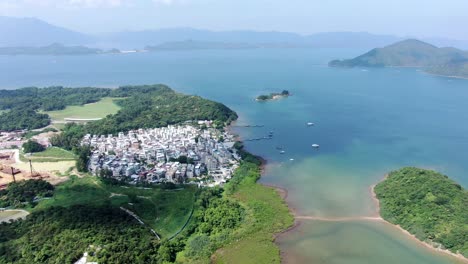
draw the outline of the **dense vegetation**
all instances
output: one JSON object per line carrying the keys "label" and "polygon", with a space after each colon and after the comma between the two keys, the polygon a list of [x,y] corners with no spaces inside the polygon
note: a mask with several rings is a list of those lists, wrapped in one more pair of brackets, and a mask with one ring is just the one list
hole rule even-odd
{"label": "dense vegetation", "polygon": [[22,207],[27,205],[33,203],[36,197],[48,197],[52,195],[54,188],[51,184],[45,181],[41,180],[29,180],[25,181],[13,182],[9,184],[7,189],[3,190],[0,190],[0,207],[2,208],[12,206],[18,207]]}
{"label": "dense vegetation", "polygon": [[40,144],[37,142],[33,140],[28,140],[27,142],[22,145],[24,154],[25,153],[33,153],[40,152],[45,150],[45,147]]}
{"label": "dense vegetation", "polygon": [[463,187],[451,180],[446,176],[433,171],[414,168],[404,168],[397,171],[391,172],[386,180],[376,186],[375,191],[380,201],[381,207],[381,213],[384,218],[390,222],[399,225],[422,240],[438,243],[453,252],[459,252],[468,257],[468,193]]}
{"label": "dense vegetation", "polygon": [[[0,130],[12,131],[17,130],[30,129],[34,129],[44,127],[50,124],[50,120],[48,116],[49,115],[37,113],[33,108],[27,106],[23,107],[16,107],[5,112],[0,114]],[[2,99],[0,94],[0,96],[0,102]]]}
{"label": "dense vegetation", "polygon": [[87,126],[87,130],[94,134],[107,134],[141,128],[149,128],[160,127],[183,122],[190,120],[214,120],[219,122],[223,125],[237,118],[237,114],[222,104],[195,96],[191,96],[177,93],[165,86],[159,86],[158,89],[152,89],[145,93],[139,93],[127,99],[118,101],[121,110],[116,114],[99,121],[91,123]]}
{"label": "dense vegetation", "polygon": [[381,48],[377,48],[353,59],[345,60],[335,60],[328,63],[332,67],[421,67],[431,73],[449,76],[468,77],[468,53],[454,48],[438,48],[432,45],[416,40],[406,40]]}
{"label": "dense vegetation", "polygon": [[0,130],[34,129],[44,127],[50,124],[50,120],[49,115],[37,112],[40,110],[46,111],[55,110],[62,110],[68,105],[81,105],[98,101],[107,94],[111,93],[111,89],[89,88],[72,88],[56,87],[42,88],[31,87],[14,90],[0,90],[0,110],[10,110],[0,115]]}
{"label": "dense vegetation", "polygon": [[14,90],[0,90],[0,110],[10,110],[0,115],[0,130],[33,129],[47,126],[50,122],[49,115],[38,113],[42,111],[62,110],[71,105],[80,105],[97,102],[105,97],[127,98],[117,102],[122,109],[117,113],[89,126],[90,132],[111,133],[138,128],[162,126],[191,120],[212,119],[223,123],[231,121],[237,118],[236,114],[224,105],[195,96],[184,95],[177,93],[165,85],[148,85],[144,86],[123,86],[116,89],[98,88],[69,88],[59,87],[39,88],[33,87]]}
{"label": "dense vegetation", "polygon": [[271,100],[280,97],[286,97],[290,95],[289,91],[285,90],[284,90],[280,93],[271,93],[267,95],[261,95],[257,96],[256,100],[258,101],[262,101]]}
{"label": "dense vegetation", "polygon": [[[253,162],[244,161],[236,172],[232,181],[227,184],[226,188],[210,188],[200,189],[188,186],[161,186],[142,189],[137,187],[127,186],[92,177],[79,178],[73,177],[67,182],[57,187],[52,199],[44,200],[31,209],[33,213],[24,221],[0,225],[0,263],[71,263],[81,257],[84,252],[90,253],[92,261],[103,263],[161,263],[168,262],[189,263],[208,263],[213,253],[215,262],[259,263],[279,263],[279,251],[273,241],[273,235],[291,225],[293,220],[286,205],[275,190],[255,183],[260,178],[260,161],[253,156],[242,150],[242,146],[238,144],[244,156]],[[140,225],[132,218],[119,209],[120,205],[134,212],[144,221],[146,225]],[[157,240],[148,227],[153,228],[162,236],[162,240]]]}
{"label": "dense vegetation", "polygon": [[108,207],[96,207],[81,205],[76,205],[68,208],[60,207],[53,207],[43,211],[35,212],[23,221],[18,221],[12,224],[0,224],[0,263],[75,263],[86,251],[100,263],[161,263],[165,259],[158,254],[159,243],[155,237],[148,229],[141,225],[133,218],[118,208]]}

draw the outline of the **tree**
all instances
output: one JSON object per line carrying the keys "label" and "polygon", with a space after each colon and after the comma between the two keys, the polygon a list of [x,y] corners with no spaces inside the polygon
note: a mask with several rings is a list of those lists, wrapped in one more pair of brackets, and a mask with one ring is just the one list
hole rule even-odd
{"label": "tree", "polygon": [[75,148],[75,152],[77,153],[78,157],[77,161],[76,162],[76,167],[79,172],[88,172],[88,163],[90,158],[91,152],[91,151],[90,147],[86,146],[82,146],[84,147]]}
{"label": "tree", "polygon": [[45,150],[45,147],[35,141],[31,140],[28,140],[27,142],[22,145],[24,146],[22,146],[25,153],[32,153],[41,152]]}

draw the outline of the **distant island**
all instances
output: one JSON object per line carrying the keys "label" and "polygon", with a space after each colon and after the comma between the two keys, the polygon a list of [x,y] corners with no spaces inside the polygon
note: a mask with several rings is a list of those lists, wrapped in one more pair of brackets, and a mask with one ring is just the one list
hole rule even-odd
{"label": "distant island", "polygon": [[290,94],[288,90],[284,90],[280,93],[271,93],[267,95],[261,95],[257,96],[256,101],[265,101],[274,100],[290,96]]}
{"label": "distant island", "polygon": [[353,59],[339,60],[334,60],[329,63],[329,67],[418,67],[422,68],[427,72],[433,74],[454,77],[468,78],[468,52],[453,48],[439,48],[430,44],[418,40],[410,39],[381,48],[377,48]]}
{"label": "distant island", "polygon": [[50,45],[41,47],[0,47],[0,55],[88,55],[93,54],[116,53],[120,53],[119,49],[112,49],[108,51],[100,50],[102,49],[91,48],[83,46],[67,46],[57,43],[55,43]]}
{"label": "distant island", "polygon": [[259,46],[251,44],[243,43],[225,42],[205,41],[188,40],[184,41],[180,41],[166,42],[158,45],[145,47],[145,50],[150,51],[154,51],[177,50],[196,50],[215,49],[223,50],[246,49],[252,49],[259,48]]}
{"label": "distant island", "polygon": [[462,186],[451,180],[446,176],[434,171],[408,167],[390,173],[386,179],[374,188],[376,195],[380,202],[382,217],[389,222],[400,226],[415,236],[420,240],[428,243],[438,248],[447,249],[456,254],[460,254],[466,257],[468,256],[468,212],[467,208],[468,202],[468,193]]}

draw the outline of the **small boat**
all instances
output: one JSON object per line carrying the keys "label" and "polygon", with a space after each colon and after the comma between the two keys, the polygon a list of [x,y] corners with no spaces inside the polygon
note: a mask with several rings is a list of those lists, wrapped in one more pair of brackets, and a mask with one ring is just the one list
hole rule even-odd
{"label": "small boat", "polygon": [[312,144],[312,147],[314,148],[318,148],[321,146],[317,144]]}
{"label": "small boat", "polygon": [[294,161],[293,157],[292,159],[291,157],[290,161]]}
{"label": "small boat", "polygon": [[314,126],[314,123],[310,122],[309,123],[308,121],[307,126]]}
{"label": "small boat", "polygon": [[283,150],[279,152],[281,153],[279,154],[285,154],[285,151]]}

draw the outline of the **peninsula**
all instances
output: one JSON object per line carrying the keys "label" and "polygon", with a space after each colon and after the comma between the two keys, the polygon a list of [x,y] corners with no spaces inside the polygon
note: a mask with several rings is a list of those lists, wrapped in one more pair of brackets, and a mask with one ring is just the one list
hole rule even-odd
{"label": "peninsula", "polygon": [[282,98],[284,98],[290,96],[290,94],[288,90],[284,90],[280,93],[271,93],[267,95],[261,95],[257,96],[256,101],[263,101],[276,100]]}
{"label": "peninsula", "polygon": [[422,68],[427,72],[433,74],[453,77],[468,78],[468,52],[453,48],[439,48],[430,44],[414,39],[409,39],[381,48],[377,48],[355,58],[342,60],[334,60],[328,63],[330,67],[343,67],[347,68],[358,67],[415,67]]}
{"label": "peninsula", "polygon": [[[293,217],[277,190],[257,183],[261,175],[261,159],[245,151],[241,142],[237,142],[225,128],[238,117],[236,113],[223,104],[195,96],[178,93],[164,85],[146,85],[142,86],[125,86],[114,89],[98,88],[26,88],[15,90],[0,90],[0,119],[7,122],[1,129],[0,147],[14,144],[20,149],[10,150],[1,155],[0,163],[7,162],[3,173],[22,173],[14,175],[2,174],[2,180],[11,179],[10,183],[0,186],[0,207],[11,209],[0,214],[0,220],[10,218],[14,210],[28,216],[22,220],[23,215],[15,216],[16,221],[0,225],[0,258],[3,263],[74,263],[79,260],[102,263],[205,263],[215,260],[219,263],[245,262],[262,263],[280,263],[279,249],[274,242],[274,235],[293,225]],[[56,115],[64,115],[59,111],[69,112],[72,106],[88,106],[110,98],[119,108],[101,119],[82,123],[67,123],[57,131],[48,131],[51,135],[46,143],[38,140],[34,144],[36,129],[50,124],[50,109]],[[13,160],[21,158],[24,151],[20,147],[37,147],[39,143],[46,146],[35,149],[32,157],[34,169],[39,167],[41,155],[60,163],[59,158],[76,161],[75,167],[60,172],[61,183],[52,182],[54,171],[32,171],[9,169],[21,165]],[[41,122],[30,124],[26,119],[29,115],[40,117]],[[24,139],[31,136],[31,142]]]}
{"label": "peninsula", "polygon": [[380,214],[386,221],[399,226],[421,240],[439,249],[445,249],[460,256],[468,257],[468,211],[466,207],[468,203],[468,192],[461,186],[444,175],[434,171],[408,167],[390,173],[385,180],[375,186],[374,191],[380,202]]}

